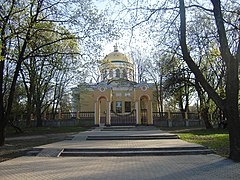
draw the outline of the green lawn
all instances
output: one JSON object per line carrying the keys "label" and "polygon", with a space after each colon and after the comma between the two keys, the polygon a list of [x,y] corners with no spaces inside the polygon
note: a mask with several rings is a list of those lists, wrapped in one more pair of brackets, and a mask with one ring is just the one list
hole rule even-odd
{"label": "green lawn", "polygon": [[217,129],[211,129],[209,130],[204,129],[200,130],[188,130],[184,132],[178,132],[176,133],[180,138],[181,139],[186,141],[195,143],[200,144],[209,148],[210,149],[214,150],[216,153],[222,156],[227,157],[229,156],[229,135],[227,130]]}

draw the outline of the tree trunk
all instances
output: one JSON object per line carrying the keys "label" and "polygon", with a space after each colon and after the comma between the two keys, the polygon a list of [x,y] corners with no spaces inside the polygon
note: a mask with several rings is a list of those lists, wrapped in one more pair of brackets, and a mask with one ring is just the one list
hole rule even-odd
{"label": "tree trunk", "polygon": [[7,121],[5,117],[4,107],[3,94],[3,78],[4,66],[5,62],[4,61],[0,61],[0,146],[3,146],[5,141],[5,131],[6,121]]}
{"label": "tree trunk", "polygon": [[37,116],[37,122],[36,127],[42,127],[43,125],[41,117],[41,115],[37,114],[36,118]]}
{"label": "tree trunk", "polygon": [[36,111],[37,125],[35,126],[40,127],[42,127],[43,126],[42,121],[41,113],[41,109],[40,109],[36,107]]}
{"label": "tree trunk", "polygon": [[28,98],[27,107],[26,122],[26,127],[30,127],[31,125],[31,114],[33,113],[32,108],[32,104],[30,100],[29,102],[29,96]]}
{"label": "tree trunk", "polygon": [[37,102],[35,102],[36,106],[36,113],[37,123],[37,127],[41,127],[44,125],[42,123],[41,110],[42,112],[41,107],[41,102],[39,92],[37,92],[35,101]]}
{"label": "tree trunk", "polygon": [[200,110],[201,116],[204,121],[206,129],[212,129],[213,127],[209,119],[209,115],[208,117],[209,111],[209,106],[205,99],[201,88],[198,82],[197,83],[197,79],[195,82],[195,86],[200,102]]}
{"label": "tree trunk", "polygon": [[203,118],[205,125],[206,129],[212,129],[213,127],[209,120],[209,115],[208,117],[209,113],[209,108],[207,107],[203,107],[205,108],[201,108],[201,117]]}
{"label": "tree trunk", "polygon": [[0,146],[3,146],[5,143],[5,126],[2,126],[2,122],[0,125]]}
{"label": "tree trunk", "polygon": [[226,92],[227,96],[226,101],[226,110],[225,112],[228,124],[229,135],[230,143],[230,158],[234,160],[240,161],[240,123],[238,105],[238,92],[239,88],[238,69],[238,64],[237,59],[233,57],[230,61],[227,70],[227,83]]}

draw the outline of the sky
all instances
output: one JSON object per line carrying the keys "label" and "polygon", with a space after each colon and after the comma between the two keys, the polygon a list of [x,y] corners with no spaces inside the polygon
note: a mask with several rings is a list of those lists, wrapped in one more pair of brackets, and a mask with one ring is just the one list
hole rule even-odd
{"label": "sky", "polygon": [[[135,28],[134,33],[134,35],[137,40],[138,41],[131,40],[130,37],[131,37],[130,28],[123,27],[120,31],[121,35],[122,34],[121,38],[117,39],[113,39],[112,42],[107,42],[103,43],[103,50],[104,48],[103,54],[104,56],[112,52],[113,52],[113,47],[117,42],[119,51],[128,54],[131,50],[131,48],[137,46],[140,48],[146,49],[150,45],[145,42],[146,41],[145,37],[143,38],[141,37],[140,32],[138,28]],[[108,3],[112,0],[94,0],[95,5],[96,5],[99,10],[103,10],[108,7],[110,6],[111,12],[111,19],[117,19],[121,18],[118,13],[119,13],[120,9],[118,5],[117,7],[114,3]],[[127,0],[121,0],[121,3],[127,3]],[[124,18],[127,18],[125,15]],[[154,1],[156,0],[152,0]]]}
{"label": "sky", "polygon": [[[130,41],[131,34],[130,32],[130,28],[131,26],[127,27],[125,23],[120,31],[120,32],[124,34],[119,40],[113,39],[112,42],[108,42],[103,44],[104,50],[103,54],[105,55],[113,51],[113,47],[117,42],[120,51],[124,53],[129,53],[132,47],[137,47],[143,51],[151,52],[150,51],[150,49],[154,48],[154,43],[152,39],[152,41],[144,35],[142,30],[140,29],[143,27],[141,23],[141,25],[134,28],[134,35],[136,40],[134,41],[135,40]],[[119,12],[121,10],[119,5],[116,5],[118,1],[126,5],[127,5],[129,1],[131,3],[135,2],[135,0],[94,0],[93,1],[99,10],[103,10],[106,8],[110,7],[110,10],[112,10],[110,18],[113,19],[118,19],[122,18],[126,20],[130,19],[129,14],[126,14],[126,11],[121,11],[120,15]],[[163,2],[163,0],[143,0],[143,1],[148,4],[145,6],[155,8],[159,6],[159,3]],[[194,4],[204,4],[205,8],[210,8],[212,7],[210,1],[211,0],[194,0]],[[137,18],[136,22],[138,22],[142,20],[143,16],[139,15]],[[169,6],[169,7],[174,6],[176,6],[171,4],[171,1],[166,1]],[[141,1],[138,1],[140,6],[144,7],[144,3]],[[165,12],[164,16],[168,17],[167,12]],[[146,29],[151,27],[149,26],[145,26]],[[135,12],[133,9],[132,13],[134,14]],[[154,5],[154,3],[157,3],[158,5]],[[187,5],[187,0],[186,3]]]}

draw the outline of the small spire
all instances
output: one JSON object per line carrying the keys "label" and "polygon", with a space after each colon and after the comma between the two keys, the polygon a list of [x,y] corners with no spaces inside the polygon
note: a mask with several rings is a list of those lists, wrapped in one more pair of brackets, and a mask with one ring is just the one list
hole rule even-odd
{"label": "small spire", "polygon": [[114,52],[118,52],[118,48],[117,43],[113,46],[114,48]]}

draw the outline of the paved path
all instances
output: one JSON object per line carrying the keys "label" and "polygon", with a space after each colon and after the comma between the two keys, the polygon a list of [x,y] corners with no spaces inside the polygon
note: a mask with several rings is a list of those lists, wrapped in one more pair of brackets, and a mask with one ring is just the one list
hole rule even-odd
{"label": "paved path", "polygon": [[[236,163],[228,159],[212,154],[206,155],[187,155],[165,156],[137,156],[115,157],[58,157],[52,156],[48,157],[38,156],[25,156],[0,163],[0,180],[11,180],[54,179],[87,179],[121,180],[134,179],[164,179],[168,180],[205,179],[217,180],[226,179],[240,179],[240,163]],[[90,148],[108,147],[112,148],[133,147],[163,147],[192,146],[200,146],[195,144],[185,142],[178,139],[164,140],[114,140],[107,141],[103,140],[97,141],[86,141],[86,137],[90,135],[106,136],[117,135],[121,136],[126,135],[134,136],[152,134],[150,135],[162,134],[163,132],[155,130],[143,131],[100,131],[98,128],[93,131],[89,131],[77,134],[71,138],[73,139],[37,147],[47,151],[50,149],[73,148],[92,147]]]}

